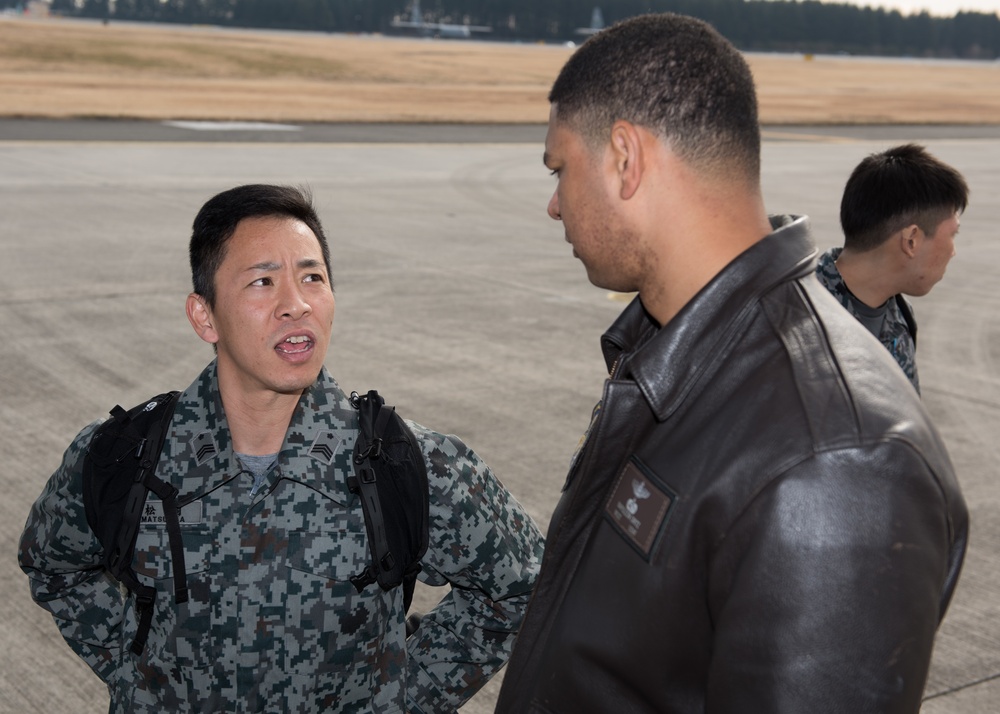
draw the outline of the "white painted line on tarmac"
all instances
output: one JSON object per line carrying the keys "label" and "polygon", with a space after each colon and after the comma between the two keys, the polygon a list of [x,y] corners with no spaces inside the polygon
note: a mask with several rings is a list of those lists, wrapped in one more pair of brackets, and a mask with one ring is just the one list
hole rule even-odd
{"label": "white painted line on tarmac", "polygon": [[785,131],[761,129],[761,136],[762,140],[781,140],[818,142],[833,143],[856,143],[862,139],[854,137],[840,136],[828,134],[804,133]]}
{"label": "white painted line on tarmac", "polygon": [[163,125],[172,127],[197,131],[301,131],[301,127],[296,125],[261,122],[215,121],[164,121]]}

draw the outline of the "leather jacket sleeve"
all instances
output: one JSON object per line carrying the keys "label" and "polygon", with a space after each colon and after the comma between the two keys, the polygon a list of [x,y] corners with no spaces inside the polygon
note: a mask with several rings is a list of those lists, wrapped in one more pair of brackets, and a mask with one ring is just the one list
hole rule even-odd
{"label": "leather jacket sleeve", "polygon": [[946,580],[958,574],[947,544],[954,543],[954,526],[947,519],[943,493],[926,461],[902,438],[890,438],[866,446],[824,451],[789,469],[754,499],[726,536],[711,563],[710,605],[716,625],[707,696],[707,712],[916,712],[919,708],[935,631],[943,610],[941,595]]}

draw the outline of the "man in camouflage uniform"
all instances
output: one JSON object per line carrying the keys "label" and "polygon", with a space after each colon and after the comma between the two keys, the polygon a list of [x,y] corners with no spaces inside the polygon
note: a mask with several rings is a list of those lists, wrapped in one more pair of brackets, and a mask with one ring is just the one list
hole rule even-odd
{"label": "man in camouflage uniform", "polygon": [[959,229],[959,217],[967,205],[968,187],[960,173],[929,154],[922,146],[907,144],[867,156],[854,170],[846,185],[841,204],[840,216],[845,238],[845,247],[832,249],[820,257],[816,271],[818,279],[892,354],[919,393],[920,389],[915,359],[917,326],[911,308],[903,295],[924,296],[943,277],[947,264],[954,255],[954,241]]}
{"label": "man in camouflage uniform", "polygon": [[150,493],[137,538],[133,567],[142,582],[158,589],[149,640],[140,656],[128,650],[137,630],[135,603],[101,567],[102,547],[87,525],[81,491],[82,462],[96,423],[80,432],[31,510],[20,544],[20,565],[29,577],[33,599],[52,613],[66,641],[109,687],[112,712],[451,712],[468,699],[506,662],[537,572],[543,544],[534,522],[476,455],[459,440],[410,423],[424,457],[429,478],[430,538],[420,577],[426,584],[453,586],[411,636],[406,637],[401,587],[386,592],[373,584],[358,592],[351,581],[370,561],[363,511],[348,485],[359,414],[323,366],[334,313],[326,238],[308,199],[295,189],[245,185],[211,198],[195,220],[190,252],[195,289],[187,301],[188,316],[198,336],[215,346],[217,357],[179,398],[156,474],[178,488],[190,601],[173,604],[170,550],[160,502]]}

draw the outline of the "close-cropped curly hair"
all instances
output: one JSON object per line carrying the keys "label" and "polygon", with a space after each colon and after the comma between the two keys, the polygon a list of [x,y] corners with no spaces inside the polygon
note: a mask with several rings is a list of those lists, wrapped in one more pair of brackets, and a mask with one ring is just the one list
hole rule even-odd
{"label": "close-cropped curly hair", "polygon": [[760,134],[755,87],[750,69],[740,52],[711,26],[698,19],[670,13],[644,15],[624,20],[592,36],[569,59],[550,90],[549,101],[555,105],[555,118],[579,132],[592,149],[607,141],[611,127],[617,120],[625,120],[651,131],[667,143],[676,154],[697,169],[731,175],[734,170],[754,185],[760,182]]}

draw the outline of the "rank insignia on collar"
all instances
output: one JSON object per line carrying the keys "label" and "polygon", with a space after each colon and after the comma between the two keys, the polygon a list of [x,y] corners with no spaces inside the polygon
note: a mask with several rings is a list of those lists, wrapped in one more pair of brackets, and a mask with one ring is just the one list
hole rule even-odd
{"label": "rank insignia on collar", "polygon": [[327,465],[331,465],[340,447],[341,441],[332,430],[323,430],[317,436],[309,450],[309,455]]}
{"label": "rank insignia on collar", "polygon": [[218,454],[219,451],[212,432],[206,430],[199,433],[192,439],[191,444],[192,451],[197,465],[200,466]]}

